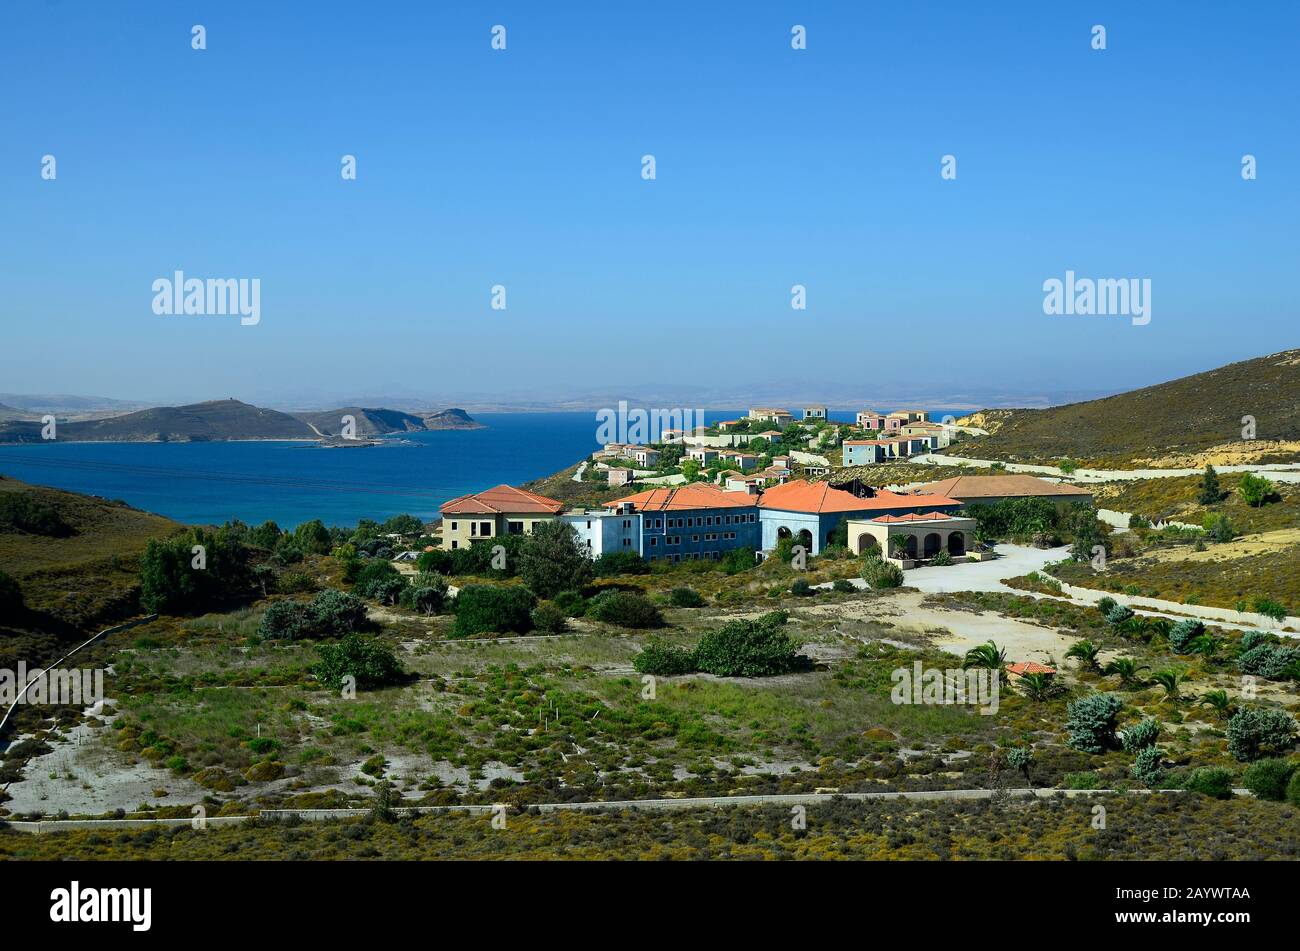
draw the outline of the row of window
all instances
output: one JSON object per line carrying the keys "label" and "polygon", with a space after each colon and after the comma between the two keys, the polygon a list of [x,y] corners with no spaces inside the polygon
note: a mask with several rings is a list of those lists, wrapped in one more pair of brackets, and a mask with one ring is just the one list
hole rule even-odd
{"label": "row of window", "polygon": [[719,516],[701,516],[668,518],[666,527],[664,518],[646,519],[646,525],[648,529],[696,527],[730,524],[752,523],[756,521],[756,513]]}
{"label": "row of window", "polygon": [[[738,537],[735,531],[718,533],[695,534],[691,536],[692,543],[699,543],[702,537],[707,542],[722,540],[734,540]],[[664,536],[665,546],[681,545],[682,541],[682,536]],[[658,538],[654,536],[648,536],[648,547],[657,547]]]}

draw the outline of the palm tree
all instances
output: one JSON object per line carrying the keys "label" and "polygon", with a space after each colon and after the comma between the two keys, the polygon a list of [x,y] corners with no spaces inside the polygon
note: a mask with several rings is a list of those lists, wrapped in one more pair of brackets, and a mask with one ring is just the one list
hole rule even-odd
{"label": "palm tree", "polygon": [[986,643],[973,648],[966,653],[963,665],[963,670],[974,668],[996,670],[1001,670],[1005,663],[1006,653],[1005,649],[999,649],[995,642],[991,640]]}
{"label": "palm tree", "polygon": [[1056,683],[1053,674],[1043,672],[1023,674],[1019,681],[1020,686],[1031,700],[1042,701],[1047,699],[1059,692],[1060,688]]}
{"label": "palm tree", "polygon": [[1212,690],[1200,696],[1198,703],[1212,708],[1217,716],[1224,719],[1230,717],[1235,711],[1235,707],[1225,690]]}
{"label": "palm tree", "polygon": [[1163,687],[1166,692],[1166,699],[1176,701],[1179,697],[1179,685],[1183,678],[1183,674],[1174,671],[1164,670],[1152,674],[1152,681]]}
{"label": "palm tree", "polygon": [[1086,639],[1077,642],[1070,647],[1065,656],[1069,658],[1078,658],[1081,662],[1081,666],[1086,670],[1100,670],[1098,659],[1101,647]]}
{"label": "palm tree", "polygon": [[1150,669],[1148,665],[1138,665],[1134,659],[1118,657],[1106,665],[1102,672],[1104,676],[1117,675],[1121,678],[1121,686],[1140,686],[1144,683],[1140,676],[1140,671]]}

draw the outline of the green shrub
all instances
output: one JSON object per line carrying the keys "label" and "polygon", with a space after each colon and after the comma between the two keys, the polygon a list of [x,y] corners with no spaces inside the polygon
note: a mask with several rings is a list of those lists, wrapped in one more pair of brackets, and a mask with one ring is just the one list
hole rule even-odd
{"label": "green shrub", "polygon": [[673,606],[685,608],[698,608],[705,606],[705,599],[693,589],[688,587],[673,588],[670,594],[670,600]]}
{"label": "green shrub", "polygon": [[1248,762],[1267,756],[1279,756],[1290,752],[1296,743],[1297,723],[1291,715],[1280,709],[1257,707],[1248,707],[1240,710],[1229,719],[1227,729],[1228,752],[1239,761]]}
{"label": "green shrub", "polygon": [[447,583],[440,575],[421,573],[402,593],[400,602],[402,606],[427,616],[435,615],[445,607],[447,596]]}
{"label": "green shrub", "polygon": [[1286,791],[1286,800],[1289,804],[1300,807],[1300,769],[1297,769],[1292,775],[1288,783]]}
{"label": "green shrub", "polygon": [[253,594],[253,582],[248,550],[228,528],[213,531],[194,527],[176,537],[164,540],[150,540],[140,560],[141,604],[150,612],[179,615],[200,613],[248,600]]}
{"label": "green shrub", "polygon": [[601,554],[593,563],[594,576],[599,577],[608,577],[631,574],[637,575],[648,573],[650,569],[650,565],[634,551],[627,551],[622,550]]}
{"label": "green shrub", "polygon": [[1105,617],[1113,608],[1117,606],[1115,599],[1108,596],[1104,596],[1097,602],[1096,606],[1099,612]]}
{"label": "green shrub", "polygon": [[302,605],[291,601],[277,601],[269,606],[263,615],[259,624],[258,633],[260,637],[267,639],[295,640],[305,635],[305,610]]}
{"label": "green shrub", "polygon": [[663,619],[657,607],[641,595],[626,591],[609,591],[601,594],[592,601],[587,614],[596,620],[624,627],[642,629],[659,627],[663,626]]}
{"label": "green shrub", "polygon": [[570,590],[558,593],[552,600],[554,605],[569,617],[581,617],[585,615],[589,606],[588,601],[579,592]]}
{"label": "green shrub", "polygon": [[788,616],[783,612],[772,612],[754,620],[738,620],[727,623],[721,629],[705,634],[695,649],[695,665],[699,670],[719,676],[735,676],[752,677],[782,674],[797,669],[801,662],[797,653],[798,645],[782,630]]}
{"label": "green shrub", "polygon": [[1284,620],[1287,614],[1285,606],[1273,599],[1265,597],[1259,597],[1254,600],[1253,606],[1255,612],[1280,622]]}
{"label": "green shrub", "polygon": [[405,677],[401,665],[391,650],[375,638],[356,634],[349,634],[336,644],[321,644],[316,647],[321,659],[311,670],[321,684],[336,689],[343,687],[346,678],[352,676],[358,689],[371,689],[399,682]]}
{"label": "green shrub", "polygon": [[803,578],[799,578],[794,580],[790,587],[791,594],[801,597],[807,597],[812,596],[816,593],[807,580]]}
{"label": "green shrub", "polygon": [[1132,620],[1136,613],[1126,605],[1119,604],[1115,604],[1105,614],[1106,621],[1113,627],[1120,627]]}
{"label": "green shrub", "polygon": [[857,589],[848,579],[835,579],[832,584],[832,590],[837,592],[846,593],[854,593]]}
{"label": "green shrub", "polygon": [[556,635],[565,631],[567,627],[567,615],[551,602],[544,602],[536,607],[532,612],[531,618],[534,629],[543,634]]}
{"label": "green shrub", "polygon": [[1232,797],[1232,783],[1233,775],[1231,771],[1223,767],[1202,767],[1192,771],[1185,779],[1183,784],[1186,789],[1218,799],[1228,799]]}
{"label": "green shrub", "polygon": [[1204,634],[1205,626],[1201,621],[1189,618],[1177,622],[1169,631],[1168,640],[1171,647],[1176,653],[1186,653],[1189,645],[1194,639]]}
{"label": "green shrub", "polygon": [[318,594],[306,607],[306,624],[313,635],[325,637],[336,637],[363,630],[369,624],[366,606],[360,599],[351,594],[334,589],[329,589]]}
{"label": "green shrub", "polygon": [[696,670],[694,652],[653,640],[634,658],[633,665],[636,670],[642,673],[667,676],[691,673]]}
{"label": "green shrub", "polygon": [[1300,660],[1300,648],[1285,647],[1265,642],[1247,650],[1238,657],[1238,664],[1242,672],[1270,679],[1283,679],[1288,676],[1288,668]]}
{"label": "green shrub", "polygon": [[1149,788],[1159,788],[1163,778],[1162,755],[1157,747],[1151,745],[1140,748],[1137,752],[1131,771],[1132,776]]}
{"label": "green shrub", "polygon": [[403,578],[394,565],[387,561],[372,559],[364,563],[354,580],[353,591],[358,597],[382,601],[381,592],[386,584],[394,580],[405,583]]}
{"label": "green shrub", "polygon": [[1148,717],[1123,732],[1122,745],[1126,752],[1133,753],[1155,745],[1161,732],[1161,725],[1156,719]]}
{"label": "green shrub", "polygon": [[1116,723],[1122,704],[1119,698],[1110,693],[1095,693],[1068,704],[1066,728],[1069,733],[1068,744],[1075,749],[1089,753],[1101,753],[1116,746]]}
{"label": "green shrub", "polygon": [[531,613],[537,602],[532,592],[521,586],[469,585],[461,589],[455,600],[455,619],[451,637],[466,637],[489,632],[523,634],[531,630]]}
{"label": "green shrub", "polygon": [[0,494],[0,532],[12,531],[48,537],[65,537],[73,534],[72,529],[53,507],[22,492],[7,491]]}
{"label": "green shrub", "polygon": [[1288,784],[1296,770],[1298,765],[1295,761],[1278,758],[1268,758],[1251,763],[1244,771],[1242,777],[1242,785],[1249,789],[1258,798],[1276,801],[1281,801],[1285,798]]}
{"label": "green shrub", "polygon": [[863,578],[871,589],[880,589],[895,588],[901,586],[904,580],[903,570],[897,565],[878,556],[867,555],[863,561]]}
{"label": "green shrub", "polygon": [[1271,643],[1271,636],[1265,632],[1257,630],[1249,630],[1244,633],[1240,640],[1240,648],[1243,653],[1263,644]]}

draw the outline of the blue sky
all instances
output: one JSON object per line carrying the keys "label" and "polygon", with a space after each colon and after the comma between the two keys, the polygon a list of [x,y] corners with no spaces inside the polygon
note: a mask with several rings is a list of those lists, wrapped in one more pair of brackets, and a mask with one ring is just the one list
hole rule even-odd
{"label": "blue sky", "polygon": [[[61,392],[173,401],[230,396],[272,402],[361,393],[555,395],[593,388],[783,383],[816,397],[818,382],[925,390],[1116,390],[1296,345],[1300,145],[1296,3],[751,3],[98,3],[54,0],[0,9],[0,322],[0,392]],[[155,316],[150,284],[180,268],[189,276],[261,278],[262,323]],[[1044,316],[1042,282],[1070,269],[1083,276],[1151,278],[1153,321]],[[1241,180],[1242,154],[1258,156],[1259,180]],[[808,310],[789,308],[791,284],[807,286]],[[791,25],[807,26],[808,50],[790,49]],[[508,310],[489,308],[491,285],[506,285]],[[490,49],[491,26],[507,26],[508,50]],[[358,180],[340,179],[342,155],[357,156]],[[940,179],[942,155],[957,156],[958,180]],[[640,179],[642,154],[656,155],[657,181]],[[1092,25],[1107,26],[1107,50],[1090,49]],[[57,180],[40,179],[42,155],[57,157]],[[194,23],[207,27],[207,50],[190,49]]]}

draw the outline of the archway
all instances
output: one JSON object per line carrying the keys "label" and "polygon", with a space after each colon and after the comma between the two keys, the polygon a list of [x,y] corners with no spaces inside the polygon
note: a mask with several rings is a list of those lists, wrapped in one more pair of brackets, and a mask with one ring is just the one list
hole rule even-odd
{"label": "archway", "polygon": [[801,529],[796,537],[796,543],[803,546],[806,552],[812,553],[813,543],[813,537],[811,532],[807,529]]}
{"label": "archway", "polygon": [[890,552],[896,557],[911,560],[916,559],[918,546],[916,537],[910,533],[906,535],[897,535],[890,538]]}
{"label": "archway", "polygon": [[965,547],[964,534],[959,531],[954,531],[949,535],[948,542],[948,550],[951,555],[961,555],[965,554]]}
{"label": "archway", "polygon": [[879,553],[879,541],[873,536],[864,532],[858,539],[858,555],[865,554],[872,551]]}
{"label": "archway", "polygon": [[924,537],[923,554],[924,558],[931,558],[938,554],[942,547],[942,542],[939,533],[929,533]]}
{"label": "archway", "polygon": [[780,526],[777,530],[777,537],[778,541],[784,539],[790,538],[792,534],[791,530],[785,526]]}

